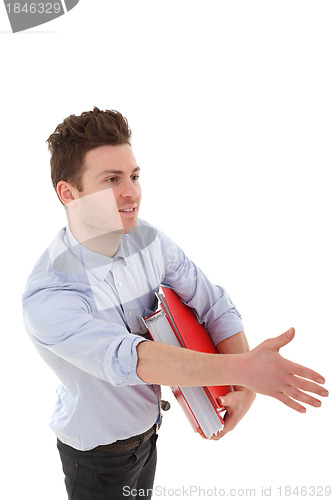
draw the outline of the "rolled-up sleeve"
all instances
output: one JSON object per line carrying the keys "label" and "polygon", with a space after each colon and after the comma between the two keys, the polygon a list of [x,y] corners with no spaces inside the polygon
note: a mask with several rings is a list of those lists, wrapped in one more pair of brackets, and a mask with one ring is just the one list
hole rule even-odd
{"label": "rolled-up sleeve", "polygon": [[184,302],[194,310],[200,323],[204,324],[210,334],[215,345],[229,337],[243,330],[244,328],[241,316],[227,292],[224,288],[211,282],[206,276],[184,253],[181,248],[177,245],[168,237],[162,233],[159,233],[161,247],[165,265],[165,274],[163,280],[163,284],[174,289]]}
{"label": "rolled-up sleeve", "polygon": [[141,336],[129,333],[125,327],[120,324],[110,323],[92,316],[89,303],[83,293],[78,290],[74,290],[68,287],[49,287],[41,290],[25,292],[23,296],[23,315],[27,330],[33,341],[39,344],[42,348],[47,349],[76,367],[98,378],[106,381],[116,386],[145,384],[136,374],[137,362],[137,352],[136,348],[139,343],[146,340]]}

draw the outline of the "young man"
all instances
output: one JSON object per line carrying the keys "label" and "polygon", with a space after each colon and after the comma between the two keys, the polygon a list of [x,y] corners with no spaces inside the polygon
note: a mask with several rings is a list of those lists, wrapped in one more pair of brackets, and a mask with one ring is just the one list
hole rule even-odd
{"label": "young man", "polygon": [[[160,385],[190,386],[217,385],[233,385],[235,390],[224,397],[222,404],[228,409],[225,425],[217,440],[234,428],[249,409],[257,392],[274,397],[295,410],[305,412],[303,403],[320,407],[320,401],[308,393],[327,396],[322,375],[282,358],[278,350],[293,339],[293,328],[276,338],[267,340],[250,352],[239,313],[224,289],[211,283],[174,242],[156,228],[138,218],[141,199],[140,172],[130,145],[131,132],[125,118],[118,112],[95,109],[66,119],[48,139],[51,155],[51,174],[54,187],[66,211],[69,226],[61,230],[36,265],[30,277],[23,298],[24,316],[28,333],[39,352],[61,381],[51,425],[57,436],[58,447],[62,461],[68,497],[79,500],[120,498],[138,490],[151,498],[156,462],[156,428],[161,420]],[[205,324],[220,355],[204,354],[154,342],[148,340],[141,318],[152,313],[156,306],[155,294],[161,284],[173,288],[183,301],[195,310],[200,321]]]}

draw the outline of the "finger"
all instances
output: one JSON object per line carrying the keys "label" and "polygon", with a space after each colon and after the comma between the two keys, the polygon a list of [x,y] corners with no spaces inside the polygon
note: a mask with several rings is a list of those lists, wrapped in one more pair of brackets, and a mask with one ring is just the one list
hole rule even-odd
{"label": "finger", "polygon": [[286,394],[282,393],[277,394],[279,395],[274,396],[275,398],[283,403],[287,406],[301,413],[305,413],[306,412],[306,408],[301,405],[294,400],[289,397]]}
{"label": "finger", "polygon": [[202,438],[205,438],[205,436],[201,429],[198,427],[197,432]]}
{"label": "finger", "polygon": [[323,397],[327,397],[330,393],[323,387],[314,383],[296,376],[294,376],[294,381],[293,386],[304,391],[314,393],[319,395]]}
{"label": "finger", "polygon": [[296,400],[309,405],[316,407],[320,407],[321,405],[321,401],[295,388],[291,387],[290,388],[290,389],[286,391],[286,395]]}
{"label": "finger", "polygon": [[289,343],[294,338],[295,334],[295,330],[294,328],[290,328],[290,329],[277,337],[270,339],[268,339],[269,344],[270,342],[270,347],[275,350],[278,351],[283,347]]}
{"label": "finger", "polygon": [[301,365],[289,361],[289,367],[288,365],[289,372],[300,377],[304,379],[312,380],[318,384],[324,384],[325,380],[323,376],[313,370]]}

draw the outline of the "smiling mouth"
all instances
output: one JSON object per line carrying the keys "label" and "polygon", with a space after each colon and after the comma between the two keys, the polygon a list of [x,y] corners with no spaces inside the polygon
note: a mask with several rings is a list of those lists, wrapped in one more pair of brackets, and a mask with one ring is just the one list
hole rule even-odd
{"label": "smiling mouth", "polygon": [[132,208],[126,209],[123,209],[119,210],[119,212],[124,213],[132,214],[136,211],[136,207]]}

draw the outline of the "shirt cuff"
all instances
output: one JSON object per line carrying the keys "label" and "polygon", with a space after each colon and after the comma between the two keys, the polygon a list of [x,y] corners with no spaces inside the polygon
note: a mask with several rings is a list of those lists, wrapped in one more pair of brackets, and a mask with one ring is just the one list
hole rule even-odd
{"label": "shirt cuff", "polygon": [[113,385],[118,386],[131,385],[129,386],[146,384],[137,374],[137,364],[138,360],[137,351],[137,347],[140,342],[147,341],[145,338],[135,335],[128,335],[120,342],[115,349],[111,344],[110,349],[111,361],[107,355],[106,360],[107,366],[106,371],[108,379]]}
{"label": "shirt cuff", "polygon": [[209,327],[209,332],[215,346],[222,341],[244,330],[244,325],[238,313],[232,311],[228,311],[219,318]]}

